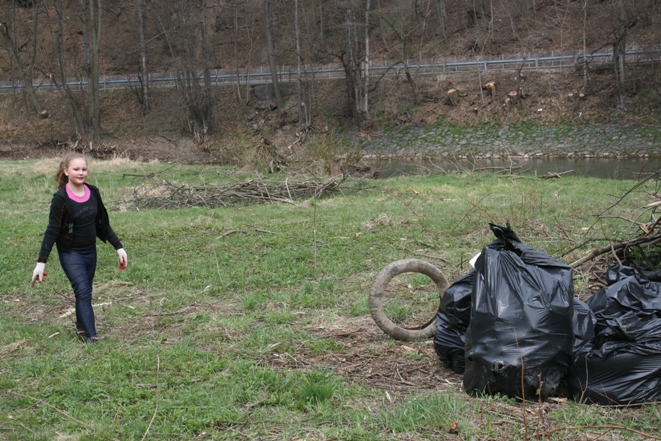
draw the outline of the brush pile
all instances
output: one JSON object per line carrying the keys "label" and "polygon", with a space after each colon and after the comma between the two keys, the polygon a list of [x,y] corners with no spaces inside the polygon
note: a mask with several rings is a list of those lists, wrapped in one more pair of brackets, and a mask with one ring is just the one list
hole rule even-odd
{"label": "brush pile", "polygon": [[299,200],[311,198],[317,198],[340,191],[340,186],[344,179],[342,176],[328,178],[326,181],[317,180],[294,182],[288,179],[280,184],[268,184],[256,179],[224,186],[212,185],[190,185],[170,182],[165,180],[159,183],[146,183],[135,187],[132,199],[124,208],[131,209],[172,209],[203,206],[210,207],[253,204],[258,203],[287,203],[294,204]]}

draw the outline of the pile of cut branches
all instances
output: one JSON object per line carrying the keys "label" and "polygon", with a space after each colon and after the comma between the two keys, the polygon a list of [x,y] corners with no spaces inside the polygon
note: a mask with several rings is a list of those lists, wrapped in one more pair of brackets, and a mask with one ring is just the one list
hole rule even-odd
{"label": "pile of cut branches", "polygon": [[164,208],[171,209],[200,206],[211,207],[258,203],[288,203],[293,204],[298,200],[312,198],[318,198],[324,195],[340,192],[340,186],[344,180],[344,176],[332,177],[325,181],[314,180],[310,181],[291,182],[287,179],[282,184],[268,184],[256,179],[224,186],[212,185],[189,185],[169,182],[165,180],[159,183],[145,183],[134,188],[133,197],[127,208],[141,209],[152,208],[160,209]]}
{"label": "pile of cut branches", "polygon": [[[594,229],[596,225],[607,222],[621,224],[619,237],[605,238],[598,238],[592,237],[573,249],[581,248],[590,243],[605,243],[605,245],[593,248],[583,257],[572,263],[572,267],[577,268],[586,263],[600,257],[608,256],[619,264],[634,267],[651,280],[661,281],[661,234],[660,228],[661,218],[658,211],[661,206],[661,170],[657,170],[638,181],[626,191],[612,204],[596,216],[596,222],[587,231]],[[632,198],[639,204],[638,210],[621,212],[616,209],[626,200]]]}

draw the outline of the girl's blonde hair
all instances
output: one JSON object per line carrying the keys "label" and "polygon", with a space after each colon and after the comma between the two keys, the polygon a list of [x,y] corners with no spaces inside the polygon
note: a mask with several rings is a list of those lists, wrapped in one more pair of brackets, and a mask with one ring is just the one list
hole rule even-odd
{"label": "girl's blonde hair", "polygon": [[64,170],[69,167],[70,162],[74,159],[84,159],[89,166],[89,161],[88,156],[84,154],[79,152],[68,152],[63,158],[59,165],[58,170],[55,176],[55,180],[59,189],[63,187],[68,181],[68,177],[65,175]]}

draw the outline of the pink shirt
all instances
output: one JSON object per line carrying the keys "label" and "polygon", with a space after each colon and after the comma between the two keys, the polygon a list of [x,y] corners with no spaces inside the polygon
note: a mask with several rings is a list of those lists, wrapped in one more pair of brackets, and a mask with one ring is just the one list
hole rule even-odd
{"label": "pink shirt", "polygon": [[83,196],[78,196],[75,194],[73,192],[70,188],[68,184],[66,186],[66,191],[69,198],[74,201],[79,203],[83,203],[88,201],[90,197],[91,193],[87,185],[85,184],[84,183],[84,188],[85,192]]}

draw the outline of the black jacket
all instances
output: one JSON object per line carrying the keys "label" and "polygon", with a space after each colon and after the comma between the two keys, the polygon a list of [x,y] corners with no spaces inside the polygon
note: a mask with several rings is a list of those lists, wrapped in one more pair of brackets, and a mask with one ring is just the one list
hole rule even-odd
{"label": "black jacket", "polygon": [[[39,254],[38,262],[46,263],[54,244],[56,244],[59,252],[67,252],[71,250],[74,235],[75,235],[73,220],[69,214],[71,210],[66,206],[74,202],[67,195],[65,185],[54,194],[50,208],[49,222],[44,236]],[[123,248],[122,244],[117,236],[110,226],[108,213],[102,201],[98,188],[90,184],[86,184],[98,202],[98,212],[96,218],[96,236],[104,242],[109,242],[117,249]]]}

